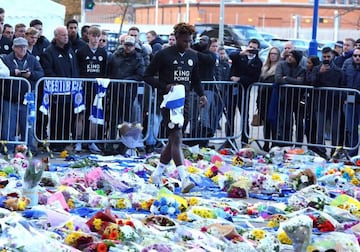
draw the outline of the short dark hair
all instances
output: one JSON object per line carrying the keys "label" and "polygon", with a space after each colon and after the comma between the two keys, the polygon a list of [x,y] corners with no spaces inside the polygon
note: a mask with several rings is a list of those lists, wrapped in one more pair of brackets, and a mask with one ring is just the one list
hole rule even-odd
{"label": "short dark hair", "polygon": [[195,29],[192,25],[185,23],[181,22],[183,23],[179,23],[174,26],[174,33],[176,37],[180,34],[184,34],[191,35],[195,33]]}
{"label": "short dark hair", "polygon": [[90,26],[88,25],[83,25],[81,29],[81,33],[85,32],[85,30],[90,28]]}
{"label": "short dark hair", "polygon": [[139,28],[135,26],[131,26],[133,27],[130,27],[128,31],[134,30],[138,32],[140,32]]}
{"label": "short dark hair", "polygon": [[31,21],[29,25],[31,27],[33,27],[37,25],[43,25],[43,24],[39,19],[35,19]]}
{"label": "short dark hair", "polygon": [[66,26],[68,28],[70,24],[74,24],[74,23],[78,25],[78,21],[74,19],[70,19],[72,20],[67,21]]}
{"label": "short dark hair", "polygon": [[9,27],[9,28],[13,28],[12,27],[10,24],[6,23],[7,24],[4,24],[3,30],[4,30]]}
{"label": "short dark hair", "polygon": [[248,45],[251,43],[254,43],[258,45],[258,48],[260,48],[260,43],[258,39],[252,38],[254,39],[250,39],[250,42],[249,40]]}
{"label": "short dark hair", "polygon": [[329,47],[324,47],[322,50],[323,55],[325,53],[329,53],[329,52],[333,53],[333,50]]}

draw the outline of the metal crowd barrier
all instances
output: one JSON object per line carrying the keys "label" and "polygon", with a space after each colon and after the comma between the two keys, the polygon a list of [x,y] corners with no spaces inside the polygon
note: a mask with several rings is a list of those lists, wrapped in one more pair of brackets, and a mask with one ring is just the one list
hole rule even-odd
{"label": "metal crowd barrier", "polygon": [[[118,143],[122,136],[120,135],[118,126],[124,123],[130,123],[141,127],[151,119],[142,115],[151,110],[151,104],[150,99],[152,92],[151,87],[143,82],[126,80],[104,79],[44,77],[39,80],[36,85],[36,106],[37,110],[36,125],[36,132],[35,137],[40,143],[52,145],[54,143],[59,144],[82,143]],[[139,137],[137,141],[142,142],[147,136],[146,132]]]}
{"label": "metal crowd barrier", "polygon": [[23,104],[25,99],[29,103],[33,102],[34,96],[28,95],[31,88],[29,81],[23,78],[15,77],[2,77],[0,80],[0,95],[1,93],[0,102],[0,137],[3,150],[6,154],[8,147],[12,152],[16,145],[28,145],[29,132],[28,111],[29,106]]}
{"label": "metal crowd barrier", "polygon": [[265,83],[255,83],[249,87],[246,96],[246,108],[249,112],[249,120],[251,123],[254,113],[259,116],[261,126],[245,125],[249,128],[249,133],[248,137],[258,143],[262,142],[262,147],[271,148],[271,146],[281,146],[285,145],[306,146],[310,149],[318,150],[322,148],[330,148],[332,153],[336,147],[341,146],[349,150],[356,150],[360,144],[358,137],[358,125],[354,125],[359,120],[359,116],[354,111],[346,112],[347,109],[357,103],[360,103],[360,92],[355,89],[342,88],[322,87],[315,88],[311,86],[289,85],[281,85]]}
{"label": "metal crowd barrier", "polygon": [[[183,143],[190,145],[198,144],[201,146],[208,146],[210,141],[215,141],[221,143],[229,143],[232,147],[236,148],[236,140],[240,138],[242,131],[241,125],[243,121],[242,117],[244,109],[244,88],[238,84],[233,82],[219,81],[203,81],[202,84],[208,100],[207,106],[203,108],[200,107],[199,98],[195,92],[191,92],[186,98],[184,110]],[[159,132],[157,136],[158,140],[163,141],[167,140],[166,126],[162,121],[158,119],[159,123]],[[159,103],[155,103],[153,114],[158,117],[161,115]]]}

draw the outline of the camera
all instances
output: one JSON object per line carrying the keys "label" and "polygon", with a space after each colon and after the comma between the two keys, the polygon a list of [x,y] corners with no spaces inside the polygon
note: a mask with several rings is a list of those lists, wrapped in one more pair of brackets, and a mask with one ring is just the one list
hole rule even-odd
{"label": "camera", "polygon": [[330,60],[324,60],[323,59],[322,64],[327,65],[331,64],[330,63]]}
{"label": "camera", "polygon": [[258,52],[258,50],[256,49],[250,49],[246,50],[246,51],[252,54],[257,54]]}

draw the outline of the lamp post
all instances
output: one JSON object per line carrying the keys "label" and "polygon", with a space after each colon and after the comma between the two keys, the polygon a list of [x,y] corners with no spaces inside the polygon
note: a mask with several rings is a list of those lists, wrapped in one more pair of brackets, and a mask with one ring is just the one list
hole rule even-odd
{"label": "lamp post", "polygon": [[314,0],[313,18],[312,35],[312,40],[310,41],[309,48],[309,55],[317,55],[317,34],[318,18],[318,14],[319,0]]}

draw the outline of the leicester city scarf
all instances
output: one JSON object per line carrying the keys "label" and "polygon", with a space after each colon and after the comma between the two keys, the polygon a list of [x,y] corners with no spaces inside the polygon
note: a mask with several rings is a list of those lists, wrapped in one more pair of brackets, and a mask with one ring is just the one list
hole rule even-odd
{"label": "leicester city scarf", "polygon": [[170,120],[173,124],[177,124],[181,126],[183,125],[184,121],[183,110],[185,102],[185,89],[184,85],[176,85],[171,87],[171,89],[168,94],[164,95],[163,97],[163,101],[160,106],[162,108],[166,108],[170,110]]}
{"label": "leicester city scarf", "polygon": [[66,79],[62,80],[56,79],[48,79],[44,81],[44,91],[43,96],[42,103],[39,109],[43,114],[48,115],[49,107],[52,94],[53,95],[72,95],[74,108],[74,113],[79,113],[85,110],[83,91],[83,85],[82,81],[78,80],[72,80]]}
{"label": "leicester city scarf", "polygon": [[110,82],[110,79],[105,79],[97,78],[96,93],[92,106],[91,110],[91,114],[89,118],[89,119],[92,123],[97,124],[104,125],[104,117],[103,98],[104,98],[106,94],[107,88]]}

